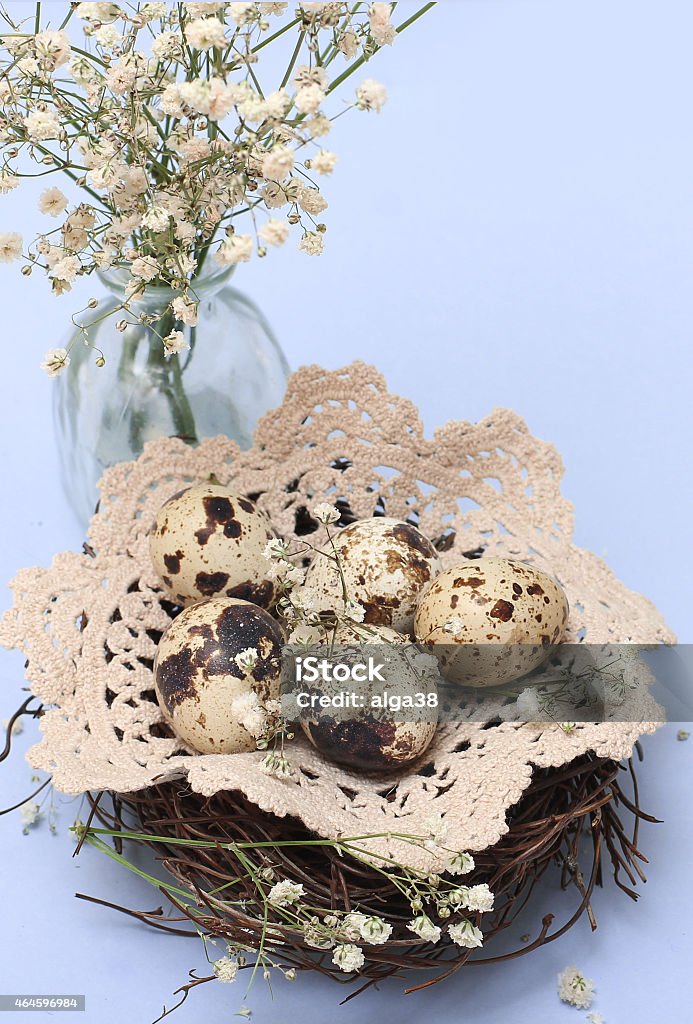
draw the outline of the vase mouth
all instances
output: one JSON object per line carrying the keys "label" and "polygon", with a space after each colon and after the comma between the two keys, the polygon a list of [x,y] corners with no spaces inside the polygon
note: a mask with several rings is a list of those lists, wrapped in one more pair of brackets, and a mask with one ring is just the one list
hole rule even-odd
{"label": "vase mouth", "polygon": [[[191,295],[201,297],[203,294],[216,291],[227,283],[235,270],[235,266],[221,266],[212,264],[205,267],[201,274],[192,277],[189,282]],[[119,297],[124,296],[126,287],[132,280],[132,276],[127,267],[119,266],[104,270],[96,270],[97,277],[107,289]],[[128,299],[130,305],[146,305],[172,301],[182,293],[166,285],[152,283],[147,283],[144,295]]]}

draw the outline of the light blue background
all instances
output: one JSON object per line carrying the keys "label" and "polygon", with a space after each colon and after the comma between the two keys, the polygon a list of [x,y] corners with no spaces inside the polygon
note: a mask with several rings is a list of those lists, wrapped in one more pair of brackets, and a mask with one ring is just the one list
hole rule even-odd
{"label": "light blue background", "polygon": [[[334,368],[358,357],[378,364],[392,388],[417,402],[429,430],[449,418],[478,419],[500,404],[516,408],[536,434],[554,442],[566,461],[564,492],[577,505],[576,541],[604,556],[626,584],[652,597],[682,640],[693,641],[688,587],[691,570],[691,274],[693,259],[692,6],[680,0],[445,0],[367,71],[387,84],[391,100],[381,115],[350,115],[340,120],[329,145],[341,155],[337,173],[327,182],[329,245],[319,261],[287,249],[241,269],[237,281],[266,309],[293,366],[315,361]],[[279,986],[273,1006],[260,982],[249,997],[256,1021],[299,1016],[308,1024],[397,1016],[401,1021],[462,1019],[485,1024],[506,1019],[551,1024],[585,1019],[555,998],[555,973],[573,961],[598,982],[597,1008],[610,1024],[641,1018],[684,1019],[689,1008],[691,803],[688,784],[693,743],[678,743],[668,728],[645,742],[643,802],[666,823],[642,829],[642,846],[653,863],[638,907],[611,888],[595,900],[600,929],[591,937],[586,920],[556,944],[509,965],[469,972],[423,995],[401,998],[396,982],[335,1011],[344,991],[312,977]],[[100,1023],[151,1021],[190,967],[205,966],[198,945],[153,932],[71,898],[76,889],[144,908],[158,904],[152,893],[90,850],[71,861],[69,838],[50,836],[45,826],[24,838],[15,813],[0,820],[3,880],[0,991],[86,991],[89,1020]],[[82,538],[59,488],[50,412],[50,383],[36,367],[45,349],[59,343],[71,310],[94,290],[91,284],[55,300],[39,275],[27,281],[5,266],[0,275],[5,361],[0,381],[0,455],[6,481],[0,578],[9,579],[22,565],[47,564],[55,550],[80,547]],[[178,1021],[228,1022],[242,1001],[241,987],[215,985],[193,994]],[[30,232],[39,224],[30,187],[0,201],[0,229]],[[5,654],[0,716],[7,716],[21,699],[21,658]],[[19,755],[0,774],[3,807],[25,794],[30,774]],[[78,809],[70,803],[61,812],[63,833]],[[548,895],[537,907],[536,920],[554,904]],[[33,727],[20,740],[23,749],[35,734]]]}

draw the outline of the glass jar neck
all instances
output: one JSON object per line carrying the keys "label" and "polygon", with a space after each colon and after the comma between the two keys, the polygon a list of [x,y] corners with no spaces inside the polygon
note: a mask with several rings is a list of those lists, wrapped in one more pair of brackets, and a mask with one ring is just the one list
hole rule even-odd
{"label": "glass jar neck", "polygon": [[[205,268],[201,274],[192,278],[190,284],[190,294],[197,299],[209,297],[227,285],[236,267],[221,267],[213,265]],[[149,283],[143,295],[131,298],[128,302],[130,307],[144,309],[162,309],[181,294],[168,286]],[[126,287],[132,280],[132,276],[126,267],[119,267],[97,272],[98,278],[109,291],[120,301],[124,301]]]}

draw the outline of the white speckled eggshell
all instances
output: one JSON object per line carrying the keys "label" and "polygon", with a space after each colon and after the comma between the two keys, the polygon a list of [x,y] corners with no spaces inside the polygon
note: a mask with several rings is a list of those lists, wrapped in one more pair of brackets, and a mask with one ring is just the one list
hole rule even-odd
{"label": "white speckled eggshell", "polygon": [[[393,518],[375,517],[356,522],[335,532],[334,539],[341,560],[349,598],[357,601],[365,607],[365,620],[368,624],[389,626],[402,633],[412,634],[415,608],[421,591],[442,569],[434,547],[426,537],[414,527]],[[342,593],[341,581],[334,562],[320,554],[316,554],[306,574],[305,588],[318,611],[334,610],[340,604]]]}
{"label": "white speckled eggshell", "polygon": [[[256,749],[256,739],[233,717],[232,706],[234,699],[253,690],[262,704],[271,699],[280,699],[282,630],[268,612],[247,601],[224,598],[217,598],[184,609],[172,622],[159,643],[154,664],[155,689],[160,707],[174,730],[189,746],[201,753],[235,753]],[[249,647],[258,650],[258,661],[250,676],[246,679],[234,660],[235,656]]]}
{"label": "white speckled eggshell", "polygon": [[[564,634],[569,608],[565,592],[551,576],[523,562],[501,558],[482,558],[464,561],[439,575],[422,595],[417,608],[415,626],[415,636],[438,656],[442,675],[449,680],[471,686],[484,687],[498,685],[517,679],[536,668],[550,655],[552,645],[560,642]],[[462,628],[456,637],[444,631],[445,624],[456,617],[461,620]]]}
{"label": "white speckled eggshell", "polygon": [[263,553],[267,542],[274,536],[269,519],[246,498],[212,482],[188,487],[171,498],[159,510],[149,535],[150,556],[154,567],[176,603],[187,605],[216,596],[233,597],[250,601],[263,607],[271,607],[275,597],[275,586],[267,577],[268,562]]}
{"label": "white speckled eggshell", "polygon": [[[398,721],[396,712],[387,712],[379,723],[367,714],[371,699],[375,693],[382,694],[383,684],[344,684],[344,689],[355,688],[364,697],[365,709],[349,711],[349,721],[330,721],[330,711],[310,713],[299,722],[309,741],[329,759],[365,771],[393,770],[418,758],[428,747],[436,731],[436,721],[410,720]],[[329,642],[334,644],[337,660],[349,649],[353,648],[356,660],[361,661],[358,653],[362,647],[381,644],[403,646],[408,651],[412,651],[411,639],[391,628],[384,626],[346,626],[339,629]],[[423,691],[437,693],[437,687],[429,680],[424,682],[413,670],[403,651],[394,671],[397,694],[417,694]],[[311,691],[321,688],[319,683],[312,683]]]}

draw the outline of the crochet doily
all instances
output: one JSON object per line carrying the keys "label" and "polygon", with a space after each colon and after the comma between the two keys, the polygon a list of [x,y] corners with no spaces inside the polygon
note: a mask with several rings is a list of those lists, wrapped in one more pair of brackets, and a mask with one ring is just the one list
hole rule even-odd
{"label": "crochet doily", "polygon": [[254,497],[281,535],[292,537],[316,501],[345,502],[358,519],[378,513],[410,520],[441,547],[445,567],[472,551],[523,559],[556,575],[570,598],[569,642],[668,643],[675,639],[652,604],[620,583],[602,560],[572,544],[572,508],[559,492],[562,463],[554,447],[533,437],[515,412],[499,408],[480,423],[449,422],[427,440],[416,408],[409,400],[389,394],[382,376],[371,366],[355,363],[335,373],[310,365],[291,376],[283,405],[262,418],[249,452],[224,437],[205,440],[195,449],[174,438],[149,442],[139,460],[110,467],[102,476],[100,509],[92,519],[85,553],[64,552],[56,556],[50,569],[26,568],[13,580],[14,604],[0,624],[0,642],[26,653],[28,681],[47,709],[41,720],[42,740],[28,752],[31,766],[50,772],[57,787],[68,793],[105,789],[126,792],[185,776],[194,790],[208,796],[222,789],[237,789],[264,811],[296,816],[323,837],[385,833],[372,849],[416,866],[434,866],[436,855],[387,837],[387,833],[426,834],[432,817],[442,816],[447,826],[446,846],[477,851],[495,843],[506,830],[506,812],[529,784],[533,766],[558,767],[587,752],[618,759],[629,755],[638,736],[655,728],[656,714],[643,691],[630,721],[579,722],[569,735],[557,724],[494,720],[494,697],[488,698],[487,720],[444,722],[423,758],[406,775],[368,776],[328,762],[299,736],[287,748],[296,776],[291,780],[273,778],[260,771],[263,752],[228,755],[198,755],[186,749],[166,728],[153,692],[152,664],[158,639],[170,621],[159,582],[150,565],[146,533],[160,505],[182,486],[215,475],[234,489]]}

